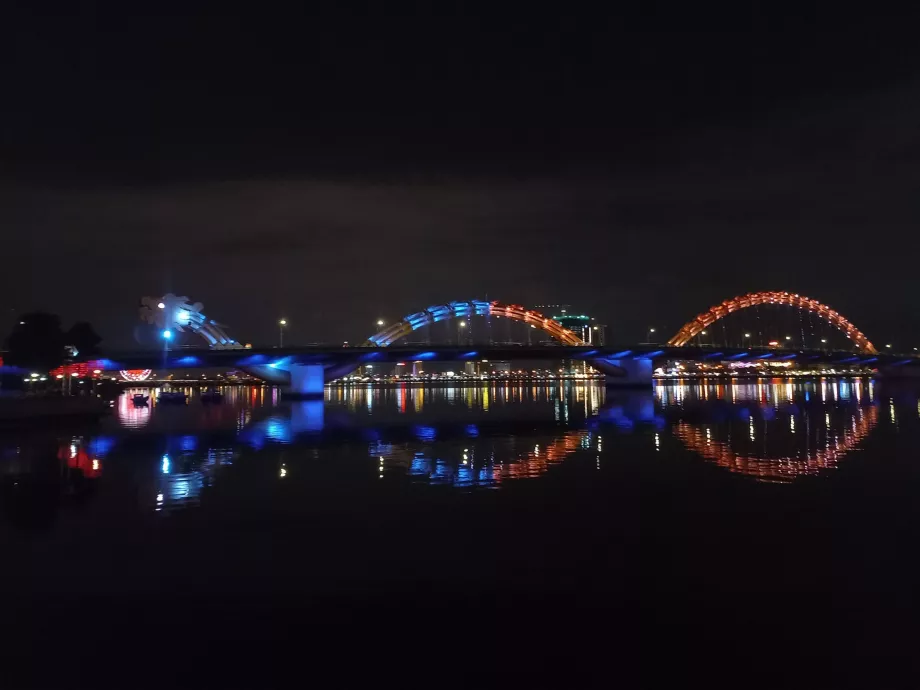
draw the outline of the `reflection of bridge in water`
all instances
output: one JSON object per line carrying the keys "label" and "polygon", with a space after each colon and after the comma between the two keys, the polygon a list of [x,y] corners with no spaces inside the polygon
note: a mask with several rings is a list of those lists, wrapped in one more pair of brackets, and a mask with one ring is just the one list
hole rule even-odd
{"label": "reflection of bridge in water", "polygon": [[[279,403],[276,390],[264,387],[241,388],[226,397],[225,405],[141,408],[136,411],[125,399],[116,404],[118,431],[96,437],[55,438],[52,446],[37,444],[31,461],[25,441],[2,447],[0,477],[5,493],[0,500],[17,511],[30,501],[49,511],[61,502],[52,495],[73,493],[71,483],[60,484],[60,476],[86,489],[109,467],[132,468],[144,509],[163,512],[199,505],[202,496],[241,458],[254,458],[250,469],[283,480],[312,472],[309,460],[330,447],[338,449],[351,474],[365,481],[398,480],[463,487],[488,487],[543,475],[577,455],[600,470],[602,453],[618,449],[618,436],[630,436],[629,453],[648,453],[651,461],[670,435],[709,463],[763,481],[783,482],[834,470],[880,423],[873,382],[858,380],[791,384],[781,380],[747,384],[660,385],[653,391],[605,391],[601,386],[484,386],[479,389],[420,388],[329,390],[329,400]],[[920,412],[915,394],[905,402]]]}
{"label": "reflection of bridge in water", "polygon": [[735,386],[713,385],[659,387],[658,392],[665,410],[677,410],[670,430],[688,449],[727,470],[753,477],[761,481],[786,482],[836,469],[840,463],[877,425],[879,418],[872,382],[865,384],[858,379],[795,386],[779,381]]}

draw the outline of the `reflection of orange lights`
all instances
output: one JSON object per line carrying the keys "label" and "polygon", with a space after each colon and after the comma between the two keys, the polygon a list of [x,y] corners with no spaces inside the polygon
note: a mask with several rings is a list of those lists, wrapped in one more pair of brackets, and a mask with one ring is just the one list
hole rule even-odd
{"label": "reflection of orange lights", "polygon": [[842,436],[835,445],[812,451],[805,457],[760,458],[739,455],[732,451],[728,443],[707,438],[706,429],[694,426],[682,421],[672,427],[672,432],[689,449],[729,471],[754,477],[761,481],[788,482],[805,475],[815,475],[823,471],[835,469],[844,456],[863,440],[878,422],[878,409],[873,406],[863,410],[853,419],[853,423],[843,431]]}
{"label": "reflection of orange lights", "polygon": [[559,464],[565,460],[568,455],[583,447],[583,441],[590,433],[586,431],[570,431],[544,448],[528,452],[522,459],[493,466],[492,470],[493,480],[497,483],[505,479],[520,479],[537,477],[548,471],[551,466]]}

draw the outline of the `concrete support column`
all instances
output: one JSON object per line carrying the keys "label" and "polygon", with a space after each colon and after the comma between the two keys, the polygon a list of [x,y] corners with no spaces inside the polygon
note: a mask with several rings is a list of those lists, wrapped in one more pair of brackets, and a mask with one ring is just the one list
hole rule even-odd
{"label": "concrete support column", "polygon": [[605,374],[605,383],[607,387],[651,387],[653,380],[653,360],[649,358],[623,358],[619,359],[608,359],[591,361],[592,366]]}
{"label": "concrete support column", "polygon": [[295,364],[290,366],[290,377],[291,379],[290,390],[291,397],[303,398],[322,398],[324,391],[324,368],[322,365],[314,364],[305,365]]}

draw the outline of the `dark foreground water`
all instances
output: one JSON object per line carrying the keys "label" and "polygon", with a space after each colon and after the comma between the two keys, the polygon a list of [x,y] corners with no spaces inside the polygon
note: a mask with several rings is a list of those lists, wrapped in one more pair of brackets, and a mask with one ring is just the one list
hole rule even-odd
{"label": "dark foreground water", "polygon": [[613,395],[599,386],[567,384],[531,387],[332,389],[324,402],[286,403],[271,388],[229,388],[221,405],[205,405],[193,394],[188,406],[136,408],[124,396],[99,426],[0,434],[0,499],[5,641],[0,687],[112,682],[124,687],[350,685],[362,678],[420,680],[427,684],[579,686],[589,680],[611,686],[636,687],[727,681],[737,687],[839,687],[855,682],[880,688],[903,684],[917,654],[916,598],[920,581],[920,390],[864,380],[793,383],[778,379],[732,385],[695,383]]}

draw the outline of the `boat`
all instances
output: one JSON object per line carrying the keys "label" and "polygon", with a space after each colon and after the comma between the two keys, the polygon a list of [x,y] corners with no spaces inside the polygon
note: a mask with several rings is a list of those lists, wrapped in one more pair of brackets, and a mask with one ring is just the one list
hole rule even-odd
{"label": "boat", "polygon": [[138,393],[139,394],[134,394],[132,400],[135,407],[147,407],[149,402],[149,396]]}
{"label": "boat", "polygon": [[217,390],[211,389],[206,391],[202,391],[200,395],[201,402],[205,404],[212,403],[220,403],[222,400],[222,393]]}
{"label": "boat", "polygon": [[179,391],[161,391],[157,398],[157,404],[186,404],[187,398],[186,393]]}

